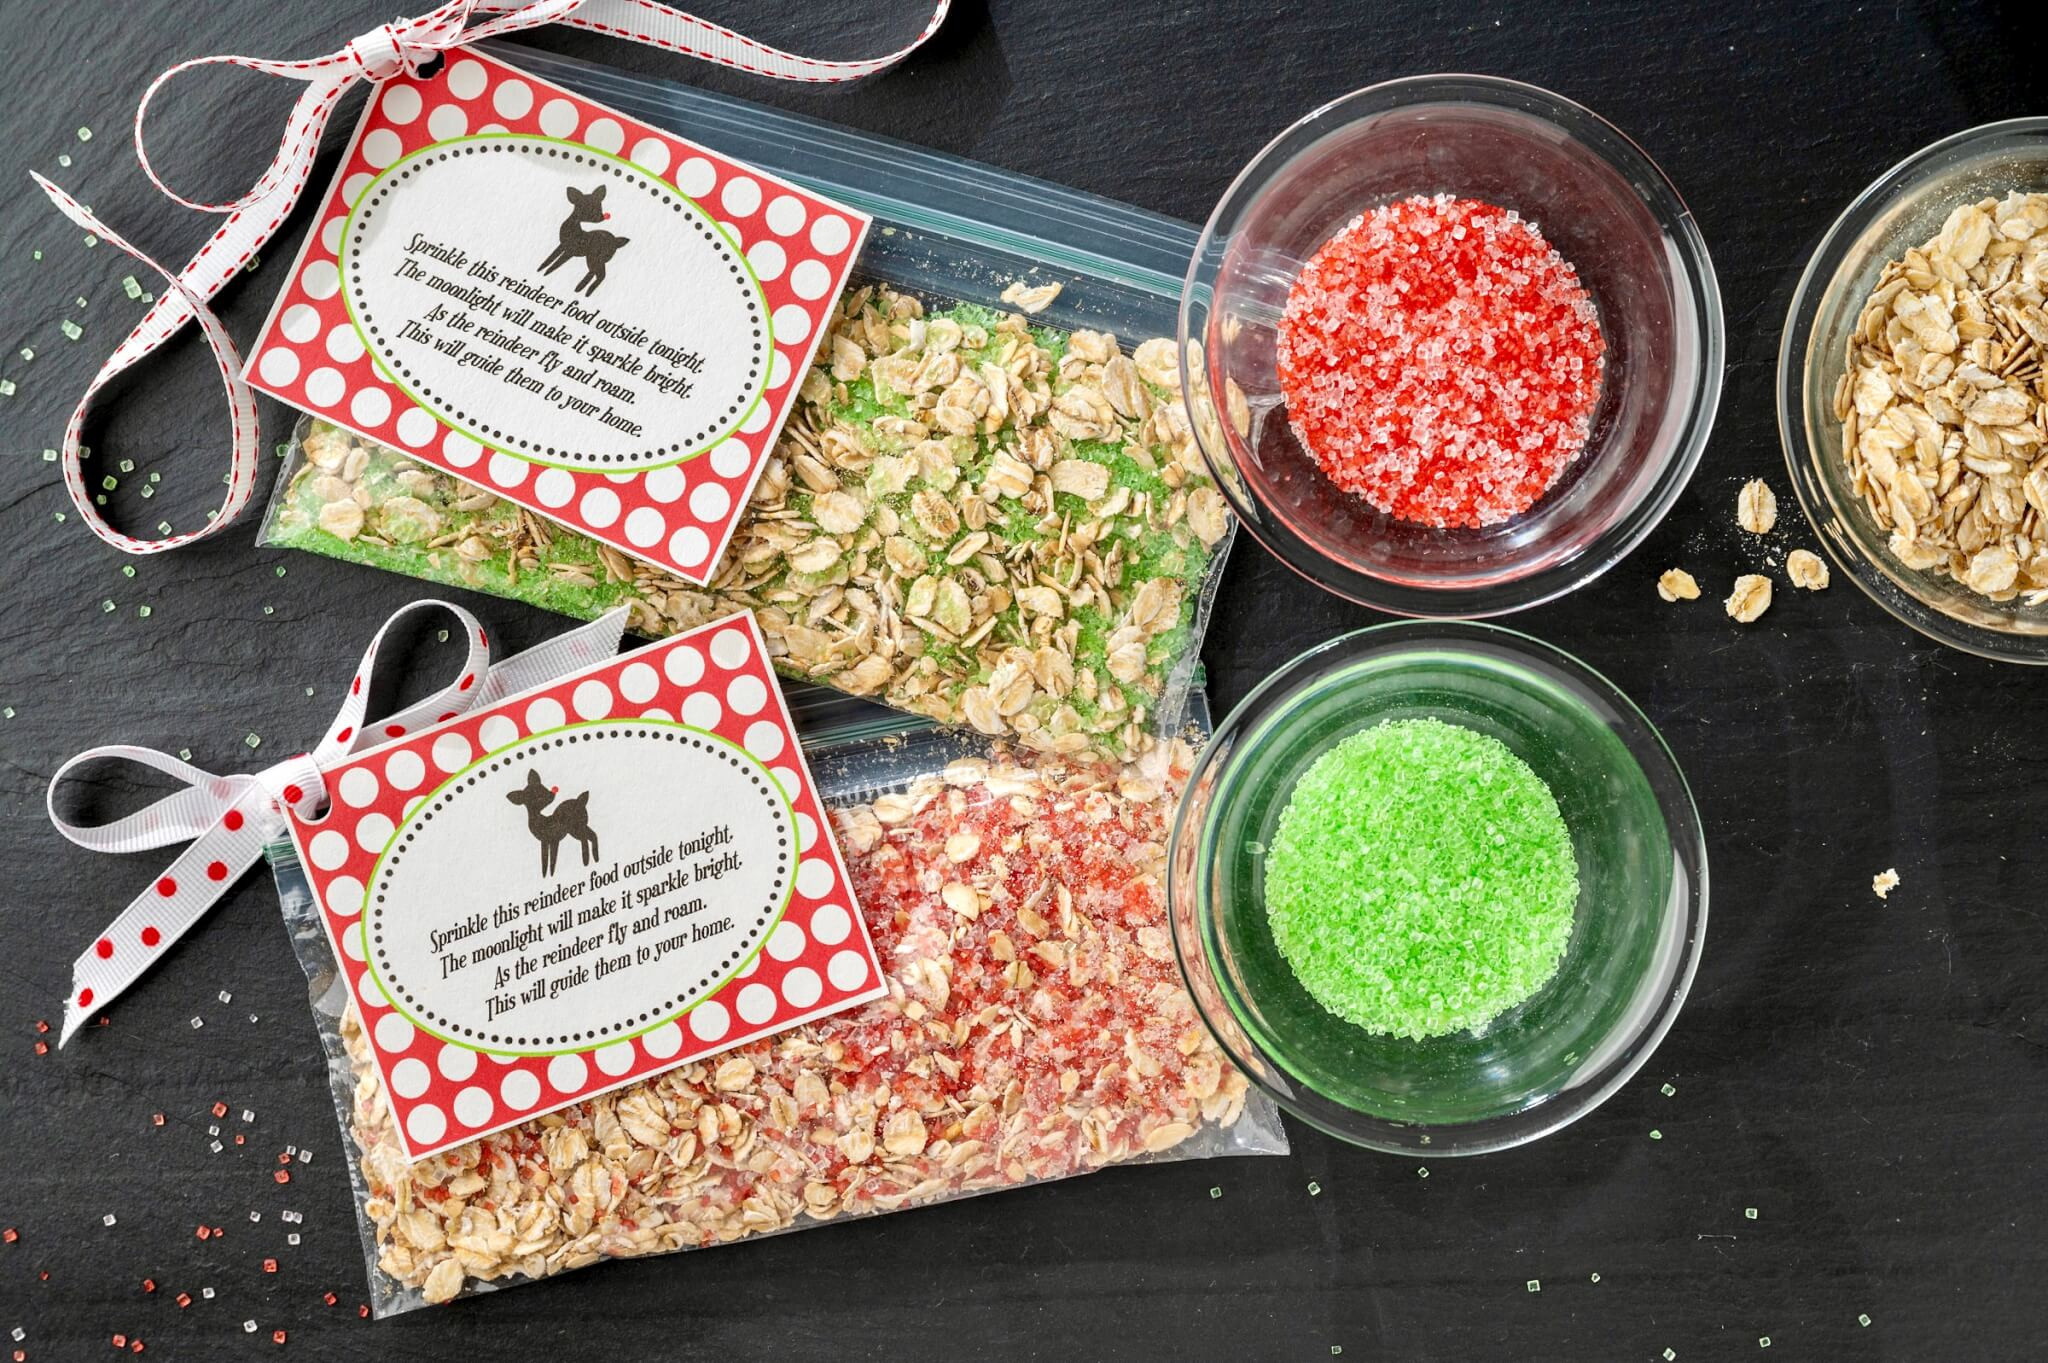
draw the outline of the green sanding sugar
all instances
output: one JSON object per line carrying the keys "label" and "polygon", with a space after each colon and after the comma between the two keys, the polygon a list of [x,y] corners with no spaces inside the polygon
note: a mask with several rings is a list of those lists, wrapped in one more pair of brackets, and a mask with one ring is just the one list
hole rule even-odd
{"label": "green sanding sugar", "polygon": [[1502,742],[1473,730],[1428,718],[1387,722],[1351,735],[1318,758],[1291,792],[1270,848],[1265,873],[1266,905],[1276,943],[1302,985],[1326,1010],[1372,1032],[1416,1039],[1479,1028],[1533,994],[1554,975],[1571,932],[1579,888],[1571,837],[1548,785]]}

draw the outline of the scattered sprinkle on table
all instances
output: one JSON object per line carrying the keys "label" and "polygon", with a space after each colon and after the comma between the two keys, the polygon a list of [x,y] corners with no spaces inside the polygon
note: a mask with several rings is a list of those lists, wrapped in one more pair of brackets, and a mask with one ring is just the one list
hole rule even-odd
{"label": "scattered sprinkle on table", "polygon": [[1388,203],[1356,218],[1320,247],[1295,278],[1278,331],[1278,375],[1296,434],[1334,483],[1394,517],[1437,528],[1497,524],[1526,512],[1579,456],[1601,388],[1605,349],[1594,305],[1573,267],[1516,211],[1442,194]]}
{"label": "scattered sprinkle on table", "polygon": [[1571,932],[1579,888],[1571,837],[1549,787],[1504,743],[1469,728],[1426,718],[1388,722],[1351,734],[1316,760],[1289,795],[1268,854],[1265,901],[1276,944],[1309,994],[1328,1011],[1371,1032],[1416,1039],[1481,1027],[1535,993],[1554,974]]}

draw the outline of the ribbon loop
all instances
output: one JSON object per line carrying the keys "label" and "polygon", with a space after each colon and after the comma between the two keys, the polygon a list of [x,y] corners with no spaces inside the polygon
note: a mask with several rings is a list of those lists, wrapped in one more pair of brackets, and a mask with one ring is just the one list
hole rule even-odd
{"label": "ribbon loop", "polygon": [[[219,776],[156,750],[128,745],[110,745],[85,750],[64,763],[51,778],[46,801],[50,820],[64,838],[91,851],[113,852],[145,850],[198,838],[224,814],[249,778]],[[80,767],[102,761],[128,762],[183,780],[185,788],[160,798],[143,809],[107,823],[87,826],[70,823],[58,813],[58,791]]]}
{"label": "ribbon loop", "polygon": [[[336,106],[355,85],[415,73],[428,60],[465,42],[560,23],[778,79],[824,82],[854,80],[894,65],[924,43],[944,20],[951,0],[936,0],[929,23],[907,45],[878,58],[827,62],[775,49],[653,0],[451,0],[422,15],[390,22],[324,56],[296,62],[222,54],[180,62],[155,77],[138,104],[133,137],[137,160],[152,183],[171,200],[196,211],[227,215],[227,220],[183,269],[173,274],[123,240],[58,187],[37,175],[36,182],[66,216],[166,277],[171,285],[90,382],[66,428],[61,453],[63,480],[80,519],[97,538],[133,555],[171,550],[224,530],[247,508],[261,459],[253,389],[242,379],[242,359],[208,303],[265,245],[291,213],[307,183],[323,133]],[[97,394],[115,377],[150,355],[194,318],[201,323],[227,389],[232,422],[229,494],[215,517],[199,529],[148,540],[117,531],[103,516],[84,477],[82,439],[85,416]],[[148,156],[144,126],[150,102],[165,84],[184,72],[211,65],[230,65],[304,83],[270,165],[245,194],[224,204],[187,199],[165,184]],[[471,28],[474,15],[493,16]]]}
{"label": "ribbon loop", "polygon": [[[191,843],[75,962],[60,1048],[95,1007],[103,1007],[130,986],[260,858],[264,844],[286,832],[285,809],[312,813],[328,803],[326,771],[345,757],[541,685],[615,654],[628,613],[621,608],[493,666],[488,636],[474,616],[452,603],[429,599],[408,604],[385,621],[364,652],[333,722],[317,746],[253,774],[218,775],[153,749],[130,745],[94,747],[71,758],[53,774],[46,800],[50,819],[60,834],[81,847],[100,852],[132,852],[185,842]],[[454,617],[464,633],[464,661],[458,678],[375,726],[364,723],[377,666],[391,630],[421,611],[446,611]],[[135,764],[176,778],[185,786],[134,813],[98,826],[73,824],[58,813],[58,791],[85,764],[110,760]]]}
{"label": "ribbon loop", "polygon": [[362,74],[372,82],[381,82],[401,73],[412,74],[417,70],[417,63],[399,41],[395,24],[388,23],[353,40],[348,45],[347,50]]}

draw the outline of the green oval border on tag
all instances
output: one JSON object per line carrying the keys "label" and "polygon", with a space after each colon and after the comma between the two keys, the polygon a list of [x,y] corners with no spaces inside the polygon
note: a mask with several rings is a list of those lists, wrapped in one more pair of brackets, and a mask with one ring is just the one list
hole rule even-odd
{"label": "green oval border on tag", "polygon": [[[698,200],[634,162],[580,142],[537,134],[506,132],[468,135],[436,142],[404,156],[379,172],[349,205],[335,259],[341,302],[354,332],[383,379],[441,424],[488,450],[534,465],[599,476],[637,475],[690,462],[739,432],[765,400],[776,354],[773,315],[764,288],[741,243]],[[757,386],[737,417],[690,452],[658,463],[636,464],[629,469],[610,470],[581,463],[564,462],[505,448],[452,420],[393,375],[389,361],[372,344],[349,296],[348,247],[358,221],[358,206],[372,198],[379,186],[411,163],[454,146],[482,142],[546,144],[570,148],[613,163],[674,198],[712,230],[730,242],[758,302],[765,338],[766,358]]]}
{"label": "green oval border on tag", "polygon": [[481,1054],[532,1058],[585,1053],[625,1041],[634,1040],[671,1023],[678,1023],[696,1008],[719,993],[757,959],[791,904],[803,854],[799,844],[794,851],[795,864],[777,907],[761,933],[761,941],[728,972],[688,1005],[641,1028],[593,1043],[551,1050],[506,1049],[481,1046],[431,1027],[412,1014],[378,974],[366,932],[374,891],[389,853],[421,811],[429,809],[437,796],[472,772],[515,747],[553,734],[623,724],[682,730],[731,750],[766,776],[769,787],[784,808],[793,839],[798,832],[795,805],[767,765],[739,745],[710,731],[677,722],[639,718],[627,720],[605,719],[564,725],[533,732],[466,765],[421,797],[413,810],[395,826],[390,840],[377,857],[365,885],[363,910],[351,929],[362,934],[363,966],[393,1010],[426,1036]]}

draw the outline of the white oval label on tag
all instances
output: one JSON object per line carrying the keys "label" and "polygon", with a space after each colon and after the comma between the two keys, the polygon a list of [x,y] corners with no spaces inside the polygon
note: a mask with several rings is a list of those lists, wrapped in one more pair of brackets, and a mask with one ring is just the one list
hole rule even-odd
{"label": "white oval label on tag", "polygon": [[387,167],[353,201],[339,253],[340,291],[363,343],[394,384],[442,422],[489,446],[533,461],[600,473],[625,473],[671,464],[703,452],[738,427],[765,391],[774,352],[767,298],[739,246],[694,200],[636,165],[584,146],[529,135],[487,134],[436,143]]}
{"label": "white oval label on tag", "polygon": [[799,852],[791,806],[769,771],[743,750],[697,728],[638,719],[579,724],[522,739],[462,771],[425,798],[393,833],[368,886],[363,926],[370,970],[397,1010],[428,1033],[487,1051],[533,1055],[583,1049],[640,1033],[674,1018],[722,986],[759,950],[789,902]]}

